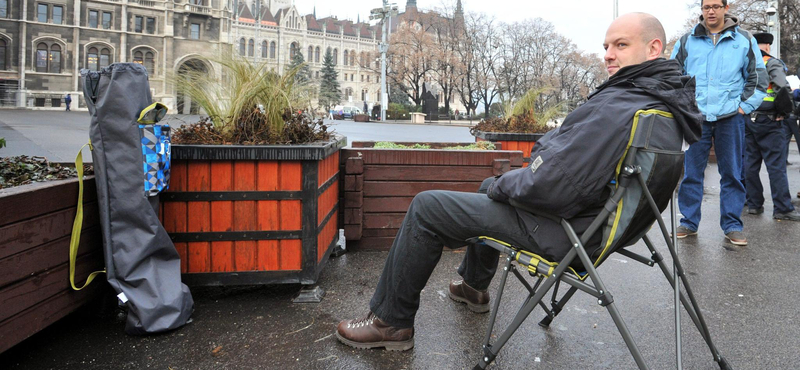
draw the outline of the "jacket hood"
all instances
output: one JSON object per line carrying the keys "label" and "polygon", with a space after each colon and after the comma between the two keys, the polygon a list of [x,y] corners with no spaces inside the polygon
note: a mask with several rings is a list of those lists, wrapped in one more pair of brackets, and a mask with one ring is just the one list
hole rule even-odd
{"label": "jacket hood", "polygon": [[[726,14],[724,17],[724,21],[725,21],[723,30],[720,32],[724,32],[732,28],[739,26],[739,21],[738,17],[731,15]],[[693,34],[695,36],[706,36],[709,32],[705,24],[703,15],[699,15],[699,23],[695,26]]]}
{"label": "jacket hood", "polygon": [[589,100],[603,90],[612,86],[626,85],[638,88],[659,100],[667,106],[682,130],[684,140],[690,144],[698,141],[702,133],[702,124],[704,117],[698,108],[695,96],[695,81],[693,77],[683,75],[681,65],[675,60],[657,59],[631,66],[623,67],[589,96]]}

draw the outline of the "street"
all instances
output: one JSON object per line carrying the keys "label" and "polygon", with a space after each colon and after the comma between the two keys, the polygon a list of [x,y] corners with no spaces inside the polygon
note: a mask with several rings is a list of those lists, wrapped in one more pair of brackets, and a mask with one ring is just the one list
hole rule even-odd
{"label": "street", "polygon": [[[73,162],[78,150],[88,142],[90,117],[87,111],[64,112],[58,111],[0,110],[0,137],[6,137],[7,147],[0,150],[0,156],[28,155],[33,156],[43,156],[54,162]],[[474,142],[474,137],[470,135],[468,127],[463,126],[427,124],[417,125],[390,122],[386,123],[364,123],[348,120],[326,121],[335,132],[346,136],[349,144],[355,141],[414,141],[437,142]],[[188,116],[168,115],[167,120],[174,128],[199,118],[196,116]],[[86,152],[84,158],[88,162],[92,159]],[[453,121],[465,124],[469,121]]]}

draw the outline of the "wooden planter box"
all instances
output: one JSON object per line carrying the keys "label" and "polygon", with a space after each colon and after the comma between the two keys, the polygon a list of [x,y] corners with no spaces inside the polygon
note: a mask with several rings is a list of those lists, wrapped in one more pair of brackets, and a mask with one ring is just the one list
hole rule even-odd
{"label": "wooden planter box", "polygon": [[315,284],[332,248],[338,240],[339,149],[346,145],[346,138],[340,136],[326,144],[260,146],[206,145],[173,145],[170,189],[161,195],[162,220],[180,255],[183,281],[191,285],[240,285],[286,283]]}
{"label": "wooden planter box", "polygon": [[420,192],[428,190],[447,190],[476,192],[484,179],[523,166],[522,153],[518,151],[442,150],[382,149],[371,148],[373,142],[354,142],[351,149],[343,149],[341,156],[345,175],[343,181],[344,210],[343,221],[348,249],[386,250],[390,248],[413,197]]}
{"label": "wooden planter box", "polygon": [[370,116],[366,114],[357,114],[359,115],[354,115],[354,117],[353,118],[355,122],[369,122],[370,120]]}
{"label": "wooden planter box", "polygon": [[530,154],[536,141],[540,140],[545,135],[540,133],[533,134],[517,133],[481,132],[483,131],[478,131],[475,137],[477,142],[480,141],[489,141],[502,144],[502,148],[505,150],[521,150],[524,156],[523,159],[524,162],[523,167],[527,167],[531,160]]}
{"label": "wooden planter box", "polygon": [[[105,283],[103,274],[81,292],[72,290],[69,280],[69,245],[78,196],[78,179],[39,183],[0,190],[0,275],[0,353],[34,334],[75,310],[101,292]],[[90,272],[103,269],[102,235],[100,230],[94,177],[84,180],[84,219],[76,268],[76,284],[82,285]]]}

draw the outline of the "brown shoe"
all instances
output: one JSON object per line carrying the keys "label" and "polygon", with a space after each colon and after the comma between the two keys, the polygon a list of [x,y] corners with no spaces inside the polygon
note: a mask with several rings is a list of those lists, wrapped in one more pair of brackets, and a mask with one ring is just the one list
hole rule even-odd
{"label": "brown shoe", "polygon": [[466,304],[469,310],[478,313],[484,313],[489,312],[490,308],[489,304],[490,296],[487,291],[480,291],[473,288],[468,285],[462,280],[455,280],[450,283],[449,288],[449,296],[452,300]]}
{"label": "brown shoe", "polygon": [[414,341],[413,337],[414,333],[413,328],[396,328],[389,325],[381,320],[370,311],[366,316],[358,319],[348,320],[341,321],[338,325],[336,333],[338,340],[347,345],[355,348],[364,349],[378,348],[382,347],[391,351],[403,351],[411,349],[414,345]]}

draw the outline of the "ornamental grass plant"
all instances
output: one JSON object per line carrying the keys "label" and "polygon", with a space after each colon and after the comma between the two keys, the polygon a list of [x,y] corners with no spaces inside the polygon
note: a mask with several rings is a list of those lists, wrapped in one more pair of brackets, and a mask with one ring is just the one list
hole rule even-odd
{"label": "ornamental grass plant", "polygon": [[296,77],[303,65],[290,68],[281,75],[271,70],[265,62],[258,62],[230,53],[206,59],[216,67],[212,72],[201,70],[183,70],[172,79],[180,92],[201,108],[205,116],[197,123],[180,126],[173,135],[173,142],[180,144],[236,144],[253,145],[276,144],[297,144],[328,140],[331,134],[321,120],[314,120],[311,115],[303,113],[309,109],[313,88],[307,83],[299,83]]}

